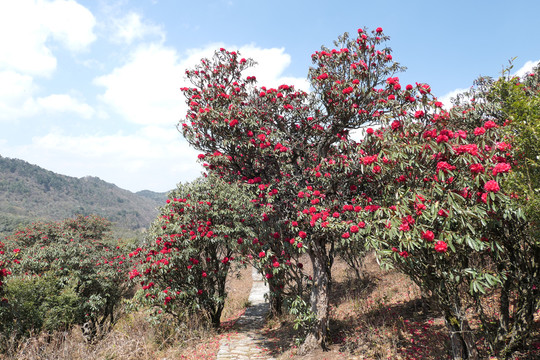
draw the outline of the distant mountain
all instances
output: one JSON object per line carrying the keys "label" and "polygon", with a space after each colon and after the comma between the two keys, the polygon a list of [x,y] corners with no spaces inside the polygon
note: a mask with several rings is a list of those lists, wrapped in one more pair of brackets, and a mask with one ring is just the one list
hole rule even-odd
{"label": "distant mountain", "polygon": [[118,227],[131,230],[140,230],[148,227],[158,213],[157,207],[164,205],[166,198],[166,193],[159,193],[146,190],[135,193],[120,188],[115,185],[91,176],[78,178],[57,174],[22,160],[7,158],[0,156],[0,234],[7,234],[16,229],[19,224],[25,224],[39,220],[54,221],[65,219],[80,214],[84,215],[95,214],[102,216],[116,223]]}

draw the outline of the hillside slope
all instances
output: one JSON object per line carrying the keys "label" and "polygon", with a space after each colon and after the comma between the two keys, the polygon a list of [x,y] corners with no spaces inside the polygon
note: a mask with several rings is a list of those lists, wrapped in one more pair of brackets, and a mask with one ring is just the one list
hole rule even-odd
{"label": "hillside slope", "polygon": [[106,182],[96,177],[90,177],[78,178],[57,174],[22,160],[7,158],[0,156],[0,234],[5,234],[10,232],[20,224],[24,224],[38,220],[60,220],[80,214],[84,215],[95,214],[102,216],[116,223],[119,227],[132,230],[146,228],[158,214],[157,207],[162,206],[166,198],[166,193],[158,193],[146,190],[137,193],[133,193]]}

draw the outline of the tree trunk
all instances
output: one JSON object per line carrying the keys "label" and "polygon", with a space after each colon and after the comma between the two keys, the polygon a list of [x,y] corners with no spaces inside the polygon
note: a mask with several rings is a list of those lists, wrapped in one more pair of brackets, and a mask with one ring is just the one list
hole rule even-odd
{"label": "tree trunk", "polygon": [[451,344],[452,358],[455,360],[474,360],[478,359],[478,355],[473,334],[468,322],[462,314],[453,314],[449,311],[445,311],[445,320],[449,332]]}
{"label": "tree trunk", "polygon": [[217,304],[213,308],[208,311],[209,316],[213,327],[216,329],[220,327],[220,321],[222,312],[224,307],[224,303],[222,302]]}
{"label": "tree trunk", "polygon": [[313,283],[311,291],[310,300],[311,312],[316,316],[304,343],[301,348],[301,353],[307,353],[312,350],[319,347],[327,351],[327,344],[329,317],[329,299],[331,284],[331,275],[330,262],[326,255],[324,247],[315,245],[310,249],[309,253],[313,266]]}
{"label": "tree trunk", "polygon": [[282,292],[277,289],[274,288],[274,290],[271,289],[269,294],[270,310],[270,315],[273,317],[278,317],[282,315],[282,311],[283,299]]}

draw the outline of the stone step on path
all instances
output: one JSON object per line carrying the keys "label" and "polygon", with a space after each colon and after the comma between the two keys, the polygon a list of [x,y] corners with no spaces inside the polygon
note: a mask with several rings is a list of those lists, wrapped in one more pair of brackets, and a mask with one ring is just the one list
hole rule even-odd
{"label": "stone step on path", "polygon": [[235,324],[235,332],[220,341],[220,347],[217,356],[217,360],[250,360],[254,359],[261,360],[276,360],[269,354],[269,350],[265,348],[266,339],[260,331],[264,325],[265,317],[269,310],[269,305],[265,300],[265,295],[269,290],[262,277],[255,268],[252,268],[252,275],[253,283],[249,298],[250,305],[245,312]]}

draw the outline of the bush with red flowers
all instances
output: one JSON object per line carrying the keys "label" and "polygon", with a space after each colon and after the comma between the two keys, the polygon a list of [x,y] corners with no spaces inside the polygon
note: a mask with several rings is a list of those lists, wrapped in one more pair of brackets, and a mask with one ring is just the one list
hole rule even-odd
{"label": "bush with red flowers", "polygon": [[[538,276],[533,264],[538,264],[538,247],[523,235],[529,225],[520,206],[511,190],[501,191],[509,182],[509,175],[514,167],[519,167],[518,158],[513,150],[499,102],[488,102],[489,88],[473,88],[459,104],[449,112],[442,110],[436,100],[429,95],[424,85],[418,84],[416,88],[396,95],[396,101],[406,104],[412,94],[423,116],[419,118],[411,113],[395,112],[381,129],[379,137],[368,136],[364,142],[377,142],[380,149],[378,157],[387,159],[387,163],[375,177],[376,181],[384,183],[386,190],[373,200],[381,206],[373,215],[370,245],[378,249],[378,254],[412,278],[432,299],[438,309],[443,312],[449,329],[453,354],[463,358],[477,358],[477,340],[470,328],[467,310],[474,309],[482,324],[485,344],[496,352],[506,353],[508,349],[526,346],[526,339],[537,304],[533,301]],[[481,306],[483,298],[497,290],[501,292],[500,312],[506,315],[511,308],[505,299],[515,297],[515,287],[510,285],[509,278],[513,284],[524,284],[517,286],[522,294],[517,301],[521,307],[512,325],[510,320],[498,328],[493,326],[494,319],[485,315]],[[521,263],[529,270],[515,268],[513,264],[529,252],[529,259]],[[507,334],[512,340],[501,340],[500,334]],[[398,130],[392,124],[398,120],[401,126]]]}
{"label": "bush with red flowers", "polygon": [[141,287],[136,296],[137,302],[150,306],[154,315],[169,314],[178,322],[184,321],[188,315],[203,314],[215,327],[219,327],[221,315],[226,298],[225,283],[231,264],[237,263],[235,248],[239,245],[238,239],[254,238],[253,225],[256,210],[239,186],[231,185],[216,177],[200,178],[189,184],[179,184],[176,190],[172,191],[165,205],[161,208],[159,216],[152,225],[144,250],[133,254],[141,263],[130,271],[130,278],[140,283]]}
{"label": "bush with red flowers", "polygon": [[5,301],[2,308],[4,321],[1,326],[5,333],[17,338],[43,329],[47,331],[64,330],[75,324],[81,325],[87,323],[91,332],[90,337],[114,322],[115,314],[121,301],[131,290],[127,277],[128,262],[122,254],[124,250],[110,235],[111,222],[96,216],[78,217],[56,223],[35,223],[6,238],[4,252],[16,254],[11,261],[11,277],[5,282],[4,291]]}

